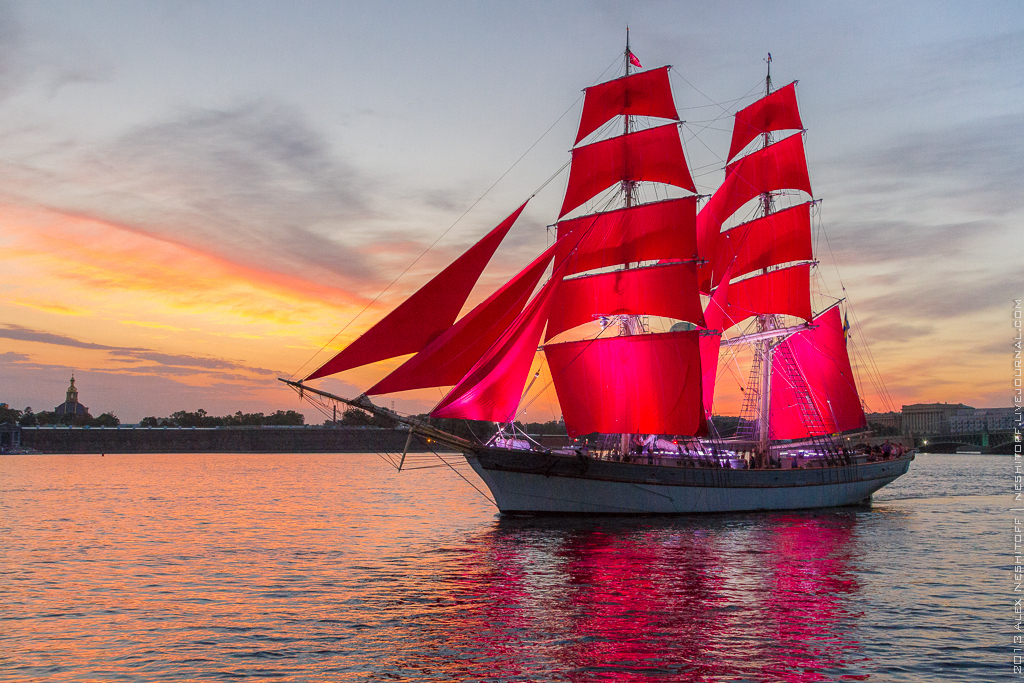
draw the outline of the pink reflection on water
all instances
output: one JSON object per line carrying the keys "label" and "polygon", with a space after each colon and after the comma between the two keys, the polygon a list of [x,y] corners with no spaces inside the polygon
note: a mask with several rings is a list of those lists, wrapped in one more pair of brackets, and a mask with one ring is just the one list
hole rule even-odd
{"label": "pink reflection on water", "polygon": [[14,680],[80,681],[103,677],[139,680],[201,680],[242,675],[277,677],[283,680],[569,681],[809,681],[854,678],[874,667],[850,633],[864,633],[857,608],[867,599],[856,579],[872,529],[857,530],[859,511],[666,519],[498,520],[477,493],[452,476],[397,476],[372,455],[198,455],[7,457],[0,468],[0,668]]}
{"label": "pink reflection on water", "polygon": [[792,517],[783,519],[772,538],[771,566],[773,583],[765,604],[766,620],[774,628],[778,644],[765,666],[765,672],[782,680],[802,683],[830,679],[819,670],[845,668],[854,663],[865,663],[858,651],[858,645],[842,626],[862,616],[849,608],[850,598],[858,592],[859,586],[850,569],[852,525],[836,523],[838,518],[825,519]]}
{"label": "pink reflection on water", "polygon": [[481,651],[483,661],[500,662],[503,677],[544,670],[565,672],[569,680],[743,680],[822,681],[845,672],[844,678],[858,678],[857,667],[867,662],[847,633],[859,615],[848,606],[860,587],[852,577],[850,558],[855,549],[854,515],[840,513],[817,517],[799,515],[758,519],[755,524],[743,519],[590,523],[576,522],[537,522],[541,528],[531,530],[530,523],[504,521],[479,541],[478,556],[467,563],[484,574],[462,577],[466,586],[490,585],[489,595],[461,614],[461,623],[449,636],[469,638],[468,648]]}

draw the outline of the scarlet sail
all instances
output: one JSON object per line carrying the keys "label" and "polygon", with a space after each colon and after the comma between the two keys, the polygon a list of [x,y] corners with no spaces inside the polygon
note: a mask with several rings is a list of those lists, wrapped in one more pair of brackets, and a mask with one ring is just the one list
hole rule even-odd
{"label": "scarlet sail", "polygon": [[805,261],[813,259],[810,226],[810,203],[803,203],[743,224],[722,233],[714,241],[714,248],[710,250],[710,261],[700,266],[700,287],[702,292],[709,292],[720,283],[727,268],[731,266],[732,276],[739,276],[771,266],[798,261]]}
{"label": "scarlet sail", "polygon": [[731,283],[728,292],[728,301],[722,323],[722,329],[725,330],[751,316],[777,314],[789,315],[810,320],[812,313],[810,305],[809,264],[802,264],[773,271],[757,276]]}
{"label": "scarlet sail", "polygon": [[706,331],[700,334],[700,356],[702,371],[702,400],[706,418],[710,419],[712,415],[714,394],[717,381],[717,374],[724,320],[728,303],[729,282],[731,277],[731,269],[727,267],[722,279],[722,283],[712,295],[704,312],[704,316]]}
{"label": "scarlet sail", "polygon": [[460,382],[451,390],[430,414],[436,418],[455,418],[509,422],[513,420],[547,319],[553,293],[564,273],[559,269],[512,324]]}
{"label": "scarlet sail", "polygon": [[785,189],[801,190],[811,194],[803,143],[801,135],[794,135],[742,158],[726,166],[726,179],[697,216],[698,250],[702,257],[710,259],[715,255],[711,252],[716,243],[715,239],[725,221],[743,205],[762,194]]}
{"label": "scarlet sail", "polygon": [[559,215],[561,217],[612,185],[626,181],[649,181],[665,183],[696,192],[685,158],[676,124],[670,124],[612,138],[577,148],[572,151],[572,164],[565,196]]}
{"label": "scarlet sail", "polygon": [[[776,439],[797,439],[845,431],[866,426],[866,421],[857,390],[847,350],[845,336],[838,306],[834,306],[812,320],[815,327],[798,333],[779,344],[773,353],[770,405],[771,436]],[[806,395],[808,391],[813,405],[808,404]],[[810,411],[817,414],[808,419]]]}
{"label": "scarlet sail", "polygon": [[550,339],[562,332],[582,324],[593,321],[596,315],[653,315],[689,321],[703,326],[703,316],[697,289],[695,263],[676,264],[620,270],[563,281],[556,292],[556,299],[552,307],[545,339]]}
{"label": "scarlet sail", "polygon": [[734,123],[732,139],[728,159],[731,160],[753,140],[764,133],[782,130],[803,129],[796,98],[794,82],[769,94],[736,113]]}
{"label": "scarlet sail", "polygon": [[429,387],[452,386],[459,382],[511,324],[521,312],[555,253],[556,245],[552,245],[532,263],[426,347],[366,392],[372,395]]}
{"label": "scarlet sail", "polygon": [[562,221],[557,224],[558,239],[570,234],[580,234],[578,243],[563,239],[555,260],[557,265],[567,258],[570,260],[566,275],[604,267],[651,260],[672,259],[683,261],[696,259],[695,207],[697,197],[690,196],[681,198],[639,205]]}
{"label": "scarlet sail", "polygon": [[[419,351],[445,330],[451,327],[492,255],[525,207],[526,202],[486,236],[369,330],[305,379],[307,381],[371,363]],[[423,311],[430,311],[430,316],[424,316]]]}
{"label": "scarlet sail", "polygon": [[696,331],[614,337],[546,345],[545,350],[569,435],[573,437],[594,432],[695,435],[706,429],[701,402],[701,374],[698,335]]}
{"label": "scarlet sail", "polygon": [[671,119],[679,119],[673,98],[668,76],[669,66],[661,68],[634,74],[587,88],[582,114],[577,136],[574,144],[578,143],[609,120],[618,115],[631,115],[648,116]]}

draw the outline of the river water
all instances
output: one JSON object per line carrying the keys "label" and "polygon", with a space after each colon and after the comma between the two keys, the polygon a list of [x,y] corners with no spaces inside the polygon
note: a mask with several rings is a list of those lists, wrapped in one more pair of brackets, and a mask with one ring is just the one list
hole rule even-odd
{"label": "river water", "polygon": [[[879,493],[870,508],[673,518],[503,519],[477,491],[446,467],[397,473],[375,455],[176,454],[0,457],[0,681],[152,680],[183,681],[256,677],[290,681],[991,681],[1012,678],[1012,500],[1006,493],[1012,459],[1005,456],[919,455],[908,474]],[[479,484],[464,465],[457,470]]]}

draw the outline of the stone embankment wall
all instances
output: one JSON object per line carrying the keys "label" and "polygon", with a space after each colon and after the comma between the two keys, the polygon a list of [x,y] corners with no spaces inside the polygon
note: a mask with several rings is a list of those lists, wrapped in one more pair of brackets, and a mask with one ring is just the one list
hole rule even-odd
{"label": "stone embankment wall", "polygon": [[[409,432],[401,430],[357,427],[308,427],[153,428],[120,427],[116,428],[21,428],[21,447],[44,453],[215,453],[276,452],[280,453],[339,452],[403,452]],[[414,437],[409,446],[409,451],[422,452],[426,450],[421,441]]]}

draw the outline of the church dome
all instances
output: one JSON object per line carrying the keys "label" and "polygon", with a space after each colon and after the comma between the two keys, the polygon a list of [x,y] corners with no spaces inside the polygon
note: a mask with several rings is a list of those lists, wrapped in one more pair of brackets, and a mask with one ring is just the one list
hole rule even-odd
{"label": "church dome", "polygon": [[78,400],[78,390],[75,386],[75,380],[72,374],[69,386],[66,393],[66,401],[55,407],[54,412],[59,415],[79,415],[84,416],[88,414],[88,408],[80,404]]}

